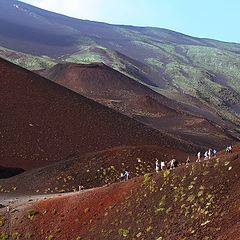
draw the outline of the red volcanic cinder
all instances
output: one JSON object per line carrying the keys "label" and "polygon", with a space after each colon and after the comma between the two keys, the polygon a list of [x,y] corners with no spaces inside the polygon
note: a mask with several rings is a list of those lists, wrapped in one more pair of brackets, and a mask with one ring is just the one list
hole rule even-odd
{"label": "red volcanic cinder", "polygon": [[1,88],[0,97],[1,131],[1,165],[29,169],[46,165],[50,163],[64,159],[68,156],[75,153],[82,154],[97,151],[116,146],[133,145],[156,145],[180,149],[184,149],[184,151],[193,151],[192,146],[144,125],[128,117],[114,111],[52,82],[22,68],[1,59],[0,62],[0,76]]}

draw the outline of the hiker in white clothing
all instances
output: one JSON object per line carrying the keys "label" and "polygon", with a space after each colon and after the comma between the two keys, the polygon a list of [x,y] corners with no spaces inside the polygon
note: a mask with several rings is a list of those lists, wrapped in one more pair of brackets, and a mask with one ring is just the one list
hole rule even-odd
{"label": "hiker in white clothing", "polygon": [[166,169],[165,168],[166,165],[164,161],[161,161],[161,166],[160,164],[161,168],[162,171]]}
{"label": "hiker in white clothing", "polygon": [[124,173],[124,179],[126,182],[129,178],[129,173],[130,172],[126,171]]}
{"label": "hiker in white clothing", "polygon": [[208,159],[209,155],[208,157],[208,152],[207,150],[204,154],[204,160],[208,160]]}
{"label": "hiker in white clothing", "polygon": [[124,179],[124,174],[122,172],[120,175],[120,181],[123,181]]}
{"label": "hiker in white clothing", "polygon": [[159,164],[158,159],[156,159],[155,166],[156,171],[158,174],[159,170]]}
{"label": "hiker in white clothing", "polygon": [[197,154],[197,158],[196,162],[200,162],[201,154],[201,152],[198,152]]}
{"label": "hiker in white clothing", "polygon": [[217,151],[214,149],[213,152],[213,157],[216,156]]}
{"label": "hiker in white clothing", "polygon": [[177,167],[178,163],[176,159],[172,159],[170,165],[170,169],[175,169]]}
{"label": "hiker in white clothing", "polygon": [[211,159],[212,154],[212,150],[211,147],[208,151],[208,159]]}

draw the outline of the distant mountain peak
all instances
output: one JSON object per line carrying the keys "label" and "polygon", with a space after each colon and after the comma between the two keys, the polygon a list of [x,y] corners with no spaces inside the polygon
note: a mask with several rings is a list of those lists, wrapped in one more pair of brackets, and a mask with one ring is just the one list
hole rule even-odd
{"label": "distant mountain peak", "polygon": [[[239,69],[240,55],[240,45],[213,40],[193,37],[162,28],[151,28],[106,24],[97,22],[80,20],[44,10],[19,1],[0,0],[0,46],[16,51],[8,54],[2,50],[1,52],[3,57],[7,55],[7,59],[22,63],[26,62],[30,70],[36,70],[35,63],[29,55],[43,59],[47,62],[51,60],[55,63],[61,62],[88,63],[101,62],[141,83],[169,99],[176,101],[194,115],[202,116],[220,125],[224,122],[235,132],[236,136],[240,135],[235,129],[240,123],[240,91],[238,82],[240,81]],[[23,53],[28,54],[26,58]]]}

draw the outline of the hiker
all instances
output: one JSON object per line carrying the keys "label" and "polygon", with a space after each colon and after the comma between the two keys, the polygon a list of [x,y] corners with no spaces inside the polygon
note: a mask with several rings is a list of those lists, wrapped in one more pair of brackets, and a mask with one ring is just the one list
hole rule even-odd
{"label": "hiker", "polygon": [[176,159],[173,159],[171,160],[170,169],[175,169],[177,167],[178,163]]}
{"label": "hiker", "polygon": [[198,152],[197,154],[197,158],[196,162],[200,162],[201,154],[201,152]]}
{"label": "hiker", "polygon": [[120,175],[120,181],[123,181],[124,179],[124,174],[122,172]]}
{"label": "hiker", "polygon": [[229,154],[229,147],[227,146],[225,151],[227,155],[228,152]]}
{"label": "hiker", "polygon": [[79,191],[80,191],[84,190],[84,186],[82,185],[79,186]]}
{"label": "hiker", "polygon": [[216,156],[217,151],[216,150],[215,148],[213,151],[213,157]]}
{"label": "hiker", "polygon": [[123,177],[124,175],[124,179],[126,182],[129,178],[129,172],[127,171],[125,171]]}
{"label": "hiker", "polygon": [[208,160],[208,159],[209,155],[208,157],[208,152],[207,150],[204,154],[204,160]]}
{"label": "hiker", "polygon": [[159,170],[159,164],[158,159],[156,159],[155,166],[156,171],[158,174]]}
{"label": "hiker", "polygon": [[232,146],[231,145],[226,148],[226,153],[232,153]]}
{"label": "hiker", "polygon": [[211,159],[212,154],[212,150],[211,147],[208,151],[208,159]]}
{"label": "hiker", "polygon": [[190,157],[188,156],[186,160],[186,165],[189,165],[190,163]]}
{"label": "hiker", "polygon": [[165,170],[166,165],[165,162],[166,161],[161,161],[160,168],[161,166],[161,171]]}

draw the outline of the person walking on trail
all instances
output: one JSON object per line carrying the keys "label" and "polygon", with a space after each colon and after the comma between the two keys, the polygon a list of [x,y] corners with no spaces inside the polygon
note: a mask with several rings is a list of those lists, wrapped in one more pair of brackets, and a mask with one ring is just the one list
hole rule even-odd
{"label": "person walking on trail", "polygon": [[213,149],[209,148],[208,153],[208,159],[211,159],[212,154],[212,150]]}
{"label": "person walking on trail", "polygon": [[166,165],[164,161],[161,161],[160,168],[161,166],[161,171],[165,170]]}
{"label": "person walking on trail", "polygon": [[120,181],[123,181],[124,179],[124,173],[121,173],[120,176]]}
{"label": "person walking on trail", "polygon": [[226,149],[225,153],[226,151],[226,154],[229,153],[229,146],[227,146]]}
{"label": "person walking on trail", "polygon": [[228,146],[226,149],[226,153],[233,153],[233,150],[232,145]]}
{"label": "person walking on trail", "polygon": [[215,148],[213,151],[213,157],[215,157],[217,152]]}
{"label": "person walking on trail", "polygon": [[189,165],[190,163],[190,157],[188,156],[186,160],[186,165]]}
{"label": "person walking on trail", "polygon": [[198,152],[197,154],[197,158],[196,162],[200,162],[201,156],[201,152]]}
{"label": "person walking on trail", "polygon": [[177,160],[175,159],[173,159],[171,160],[170,169],[175,169],[177,166]]}
{"label": "person walking on trail", "polygon": [[126,171],[124,173],[124,179],[126,182],[129,178],[129,173],[130,172]]}
{"label": "person walking on trail", "polygon": [[204,154],[204,160],[208,160],[208,159],[209,155],[208,157],[208,152],[207,150]]}
{"label": "person walking on trail", "polygon": [[231,145],[227,148],[229,149],[229,153],[230,153],[234,152],[232,150],[232,146]]}
{"label": "person walking on trail", "polygon": [[159,170],[159,163],[158,159],[156,159],[155,166],[156,171],[158,174]]}

